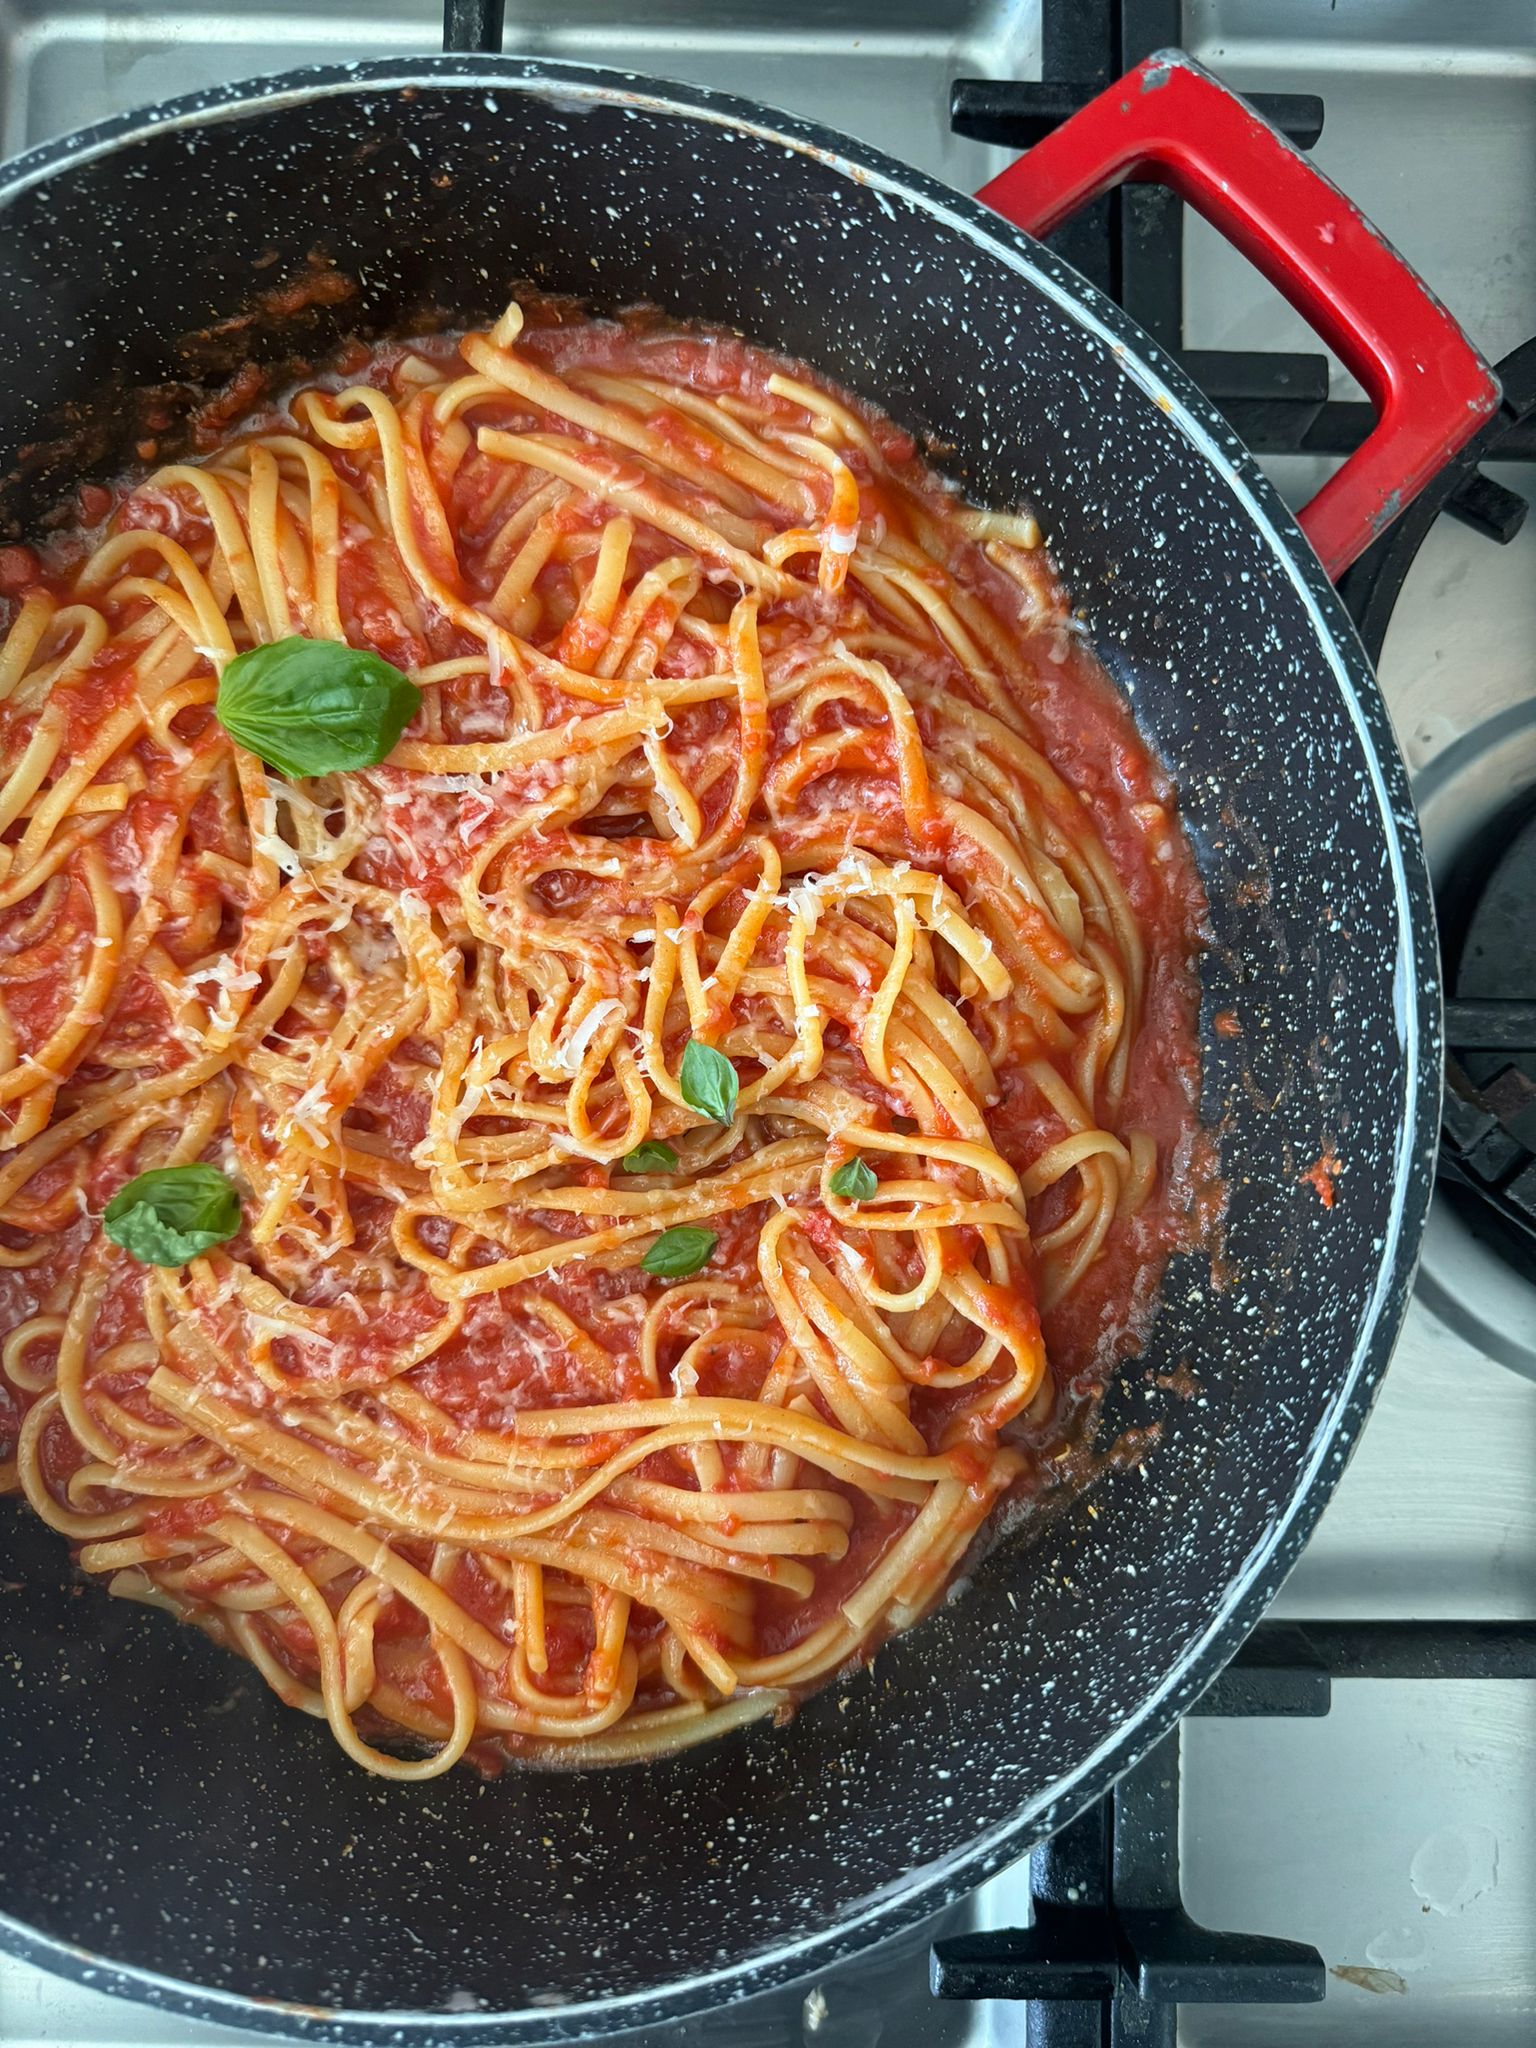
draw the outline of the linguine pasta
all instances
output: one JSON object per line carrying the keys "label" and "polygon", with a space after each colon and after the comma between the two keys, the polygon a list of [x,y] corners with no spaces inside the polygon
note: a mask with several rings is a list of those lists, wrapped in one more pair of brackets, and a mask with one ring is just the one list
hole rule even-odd
{"label": "linguine pasta", "polygon": [[[1191,970],[1199,895],[1165,782],[1081,642],[1031,515],[974,510],[936,484],[891,425],[744,343],[649,325],[525,318],[517,304],[486,334],[387,349],[125,492],[104,527],[9,555],[10,624],[0,652],[0,1441],[10,1482],[111,1591],[165,1607],[240,1654],[370,1771],[419,1780],[472,1753],[597,1761],[651,1755],[778,1710],[923,1615],[1004,1497],[1029,1493],[1087,1385],[1126,1344],[1182,1228],[1177,1172],[1195,1124]],[[235,744],[216,716],[220,678],[239,653],[296,637],[372,648],[418,686],[421,709],[385,761],[353,771],[284,778]],[[141,1263],[101,1226],[106,1201],[137,1173],[213,1164],[239,1193],[238,1232],[179,1264]]]}

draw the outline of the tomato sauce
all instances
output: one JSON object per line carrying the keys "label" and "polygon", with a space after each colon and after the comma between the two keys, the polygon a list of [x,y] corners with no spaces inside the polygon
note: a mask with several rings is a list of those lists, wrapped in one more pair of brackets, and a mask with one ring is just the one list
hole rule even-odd
{"label": "tomato sauce", "polygon": [[[1105,1381],[1146,1337],[1167,1257],[1208,1235],[1221,1205],[1212,1145],[1199,1128],[1196,954],[1206,906],[1168,778],[1081,635],[1057,610],[1026,643],[1013,687],[1041,751],[1082,802],[1124,888],[1146,954],[1142,1012],[1117,1124],[1152,1137],[1159,1162],[1153,1191],[1136,1214],[1117,1219],[1089,1273],[1041,1321],[1057,1399],[1048,1417],[1014,1429],[1025,1456],[1020,1495],[1035,1488],[1038,1458],[1082,1428]],[[631,1258],[594,1260],[468,1300],[459,1326],[409,1377],[413,1388],[465,1429],[508,1430],[521,1412],[691,1392],[752,1400],[784,1339],[770,1315],[727,1328],[693,1351],[690,1381],[674,1378],[698,1331],[664,1327],[653,1383],[644,1357],[644,1319],[665,1289]],[[547,797],[563,774],[556,760],[486,779],[371,770],[381,807],[353,872],[386,891],[452,907],[472,865],[512,818]],[[793,747],[787,710],[769,714],[769,772],[784,795],[824,816],[832,844],[849,809],[890,856],[936,870],[963,896],[977,850],[936,816],[914,832],[898,789],[896,740],[829,709]],[[554,303],[531,306],[523,350],[552,372],[653,376],[775,408],[770,376],[816,377],[732,336],[680,332],[655,318],[573,323]],[[416,1274],[396,1292],[368,1291],[343,1263],[302,1285],[273,1266],[272,1278],[327,1317],[323,1342],[276,1339],[272,1361],[288,1379],[376,1390],[444,1312]],[[416,593],[387,549],[344,517],[337,596],[348,638],[414,671],[476,652],[482,645]],[[915,1509],[815,1476],[850,1505],[846,1555],[817,1561],[809,1599],[767,1584],[756,1590],[752,1653],[779,1656],[830,1619],[909,1524]],[[14,911],[0,917],[0,978],[11,1023],[26,1047],[43,1043],[62,1017],[93,927],[85,889],[75,878],[43,941],[29,937]],[[93,1233],[78,1207],[98,1208],[124,1175],[105,1160],[73,1181],[67,1163],[36,1175],[26,1199],[70,1210],[38,1265],[0,1269],[0,1327],[9,1328],[62,1294]],[[505,478],[474,454],[457,466],[443,506],[458,551],[451,557],[418,516],[416,539],[456,598],[483,605],[507,569],[496,548]],[[575,499],[551,523],[551,552],[533,587],[558,660],[595,662],[607,633],[576,616],[580,577],[608,514],[595,500]],[[902,430],[866,409],[860,415],[896,479],[886,485],[857,447],[843,451],[871,526],[912,537],[917,507],[935,516],[952,509]],[[86,1065],[135,1053],[166,1068],[188,1057],[155,974],[139,967],[125,975],[84,1056]],[[153,792],[168,758],[146,741],[138,749],[146,785],[99,840],[130,912],[181,813]],[[427,1098],[410,1042],[369,1080],[344,1122],[407,1160],[428,1135]],[[603,894],[589,864],[596,833],[552,829],[522,842],[544,862],[526,890],[531,910],[550,919],[598,917]],[[702,771],[696,794],[705,832],[724,817],[734,789],[735,707],[711,701],[677,710],[669,744]],[[440,1667],[414,1609],[385,1597],[375,1631],[380,1676],[429,1717],[452,1712]],[[1000,1153],[1021,1171],[1066,1129],[1017,1060],[1001,1062],[987,1121]],[[82,751],[131,690],[131,670],[108,648],[56,696],[67,713],[68,750]],[[718,1239],[708,1276],[761,1308],[755,1257],[769,1206],[755,1203],[707,1219]],[[202,954],[196,935],[238,929],[237,909],[209,877],[181,872],[175,914],[159,935],[172,960]],[[446,683],[438,697],[446,741],[506,738],[508,695],[495,676]],[[46,558],[28,547],[0,548],[0,626],[34,589],[66,594],[80,544],[65,542]],[[127,497],[137,521],[201,549],[208,520],[189,494],[133,486],[86,509],[98,520]],[[577,1692],[594,1640],[590,1613],[554,1600],[545,1615],[549,1691]],[[90,1334],[90,1361],[147,1334],[141,1273],[119,1264]],[[1026,596],[974,543],[955,539],[942,564],[957,583],[1008,619],[1028,619]],[[456,356],[452,337],[384,347],[322,381],[386,387],[408,351],[445,365]],[[451,1590],[468,1612],[511,1639],[511,1597],[470,1558],[455,1566]],[[361,1259],[387,1250],[392,1204],[358,1189],[351,1195],[351,1252]],[[800,598],[763,604],[758,631],[818,646],[815,607]],[[647,425],[708,471],[716,445],[680,415],[660,406]],[[171,1500],[152,1514],[148,1531],[168,1548],[213,1513],[207,1502]],[[269,1624],[277,1655],[306,1684],[315,1678],[309,1631],[295,1618]],[[935,1397],[921,1407],[923,1436],[965,1470],[966,1444],[950,1435],[958,1402]],[[656,671],[674,679],[707,673],[713,657],[698,639],[672,634]],[[542,420],[511,393],[476,410],[477,421],[510,432],[540,431]],[[838,1229],[816,1199],[800,1200],[802,1228],[830,1266],[839,1259]],[[82,1458],[59,1427],[45,1433],[43,1471],[56,1493]],[[641,522],[630,553],[630,581],[676,551],[676,543]],[[1033,1308],[983,1289],[988,1323],[1029,1339]],[[193,811],[189,843],[220,850],[228,835],[212,792]],[[878,1127],[894,1128],[900,1101],[867,1075],[852,1082]],[[923,682],[964,691],[961,666],[939,647],[916,659]],[[646,1460],[637,1477],[692,1485],[688,1459],[667,1451]],[[1070,1197],[1070,1180],[1030,1205],[1034,1236],[1050,1231]],[[638,462],[591,441],[590,460],[630,484],[645,481]],[[0,1386],[0,1456],[14,1439],[23,1401]],[[577,1235],[583,1221],[555,1208],[527,1216],[551,1235]],[[220,744],[206,713],[185,713],[184,747]],[[743,1449],[720,1445],[725,1489],[744,1483]],[[659,1618],[638,1610],[629,1641],[654,1650]],[[973,998],[961,1012],[984,1042],[986,1002]],[[422,1238],[441,1256],[450,1228],[433,1219]],[[362,487],[363,465],[337,452],[337,473]],[[1333,1199],[1327,1158],[1310,1175],[1322,1201]],[[679,479],[674,500],[702,508],[705,492]],[[825,1042],[845,1049],[850,1027],[830,1019]],[[0,739],[14,744],[14,710],[0,706]],[[262,1270],[262,1260],[243,1236],[229,1250]],[[428,1546],[400,1546],[423,1571],[433,1563]],[[423,445],[430,462],[444,431],[429,421]],[[861,1003],[873,993],[867,970],[853,962]],[[587,1333],[581,1345],[566,1341],[566,1318]],[[650,1668],[640,1698],[660,1696]]]}

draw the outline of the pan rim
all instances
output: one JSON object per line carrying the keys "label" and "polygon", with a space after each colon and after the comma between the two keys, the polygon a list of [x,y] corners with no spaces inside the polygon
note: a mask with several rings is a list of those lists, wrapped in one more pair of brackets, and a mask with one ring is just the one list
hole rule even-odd
{"label": "pan rim", "polygon": [[566,2006],[459,2014],[430,2009],[330,2010],[244,1997],[99,1955],[0,1912],[0,1946],[67,1978],[223,2025],[302,2038],[360,2042],[407,2038],[565,2040],[683,2017],[810,1975],[932,1916],[1085,1808],[1166,1734],[1221,1668],[1274,1596],[1329,1499],[1388,1363],[1405,1312],[1432,1187],[1440,1082],[1439,993],[1432,896],[1405,772],[1370,665],[1341,600],[1285,503],[1213,405],[1131,319],[1048,249],[968,197],[870,147],[816,124],[722,92],[564,60],[446,55],[315,66],[224,85],[122,115],[39,145],[0,167],[0,209],[54,177],[161,132],[208,126],[310,101],[426,84],[566,101],[575,116],[598,104],[697,120],[810,157],[880,195],[912,205],[1007,266],[1100,344],[1196,451],[1258,529],[1295,591],[1362,746],[1363,766],[1384,834],[1397,928],[1394,1003],[1404,1070],[1404,1116],[1393,1160],[1391,1216],[1347,1372],[1309,1447],[1304,1473],[1194,1639],[1135,1714],[1058,1782],[962,1845],[896,1878],[845,1914],[833,1929],[803,1934],[747,1958],[661,1986]]}

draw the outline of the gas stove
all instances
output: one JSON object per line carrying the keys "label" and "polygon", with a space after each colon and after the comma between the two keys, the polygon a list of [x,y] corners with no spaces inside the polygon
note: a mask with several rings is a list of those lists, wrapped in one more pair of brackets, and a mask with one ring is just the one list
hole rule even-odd
{"label": "gas stove", "polygon": [[[1350,576],[1345,590],[1374,654],[1422,810],[1454,998],[1442,1172],[1415,1303],[1363,1443],[1270,1618],[1191,1718],[1098,1808],[933,1923],[824,1977],[670,2029],[664,2041],[757,2048],[959,2048],[988,2043],[1392,2043],[1500,2048],[1536,2038],[1536,920],[1536,521],[1522,518],[1535,484],[1536,314],[1536,21],[1528,0],[1450,9],[1432,0],[782,0],[768,19],[756,0],[566,0],[558,10],[510,0],[507,49],[598,62],[745,93],[844,129],[969,191],[1095,88],[1155,48],[1178,42],[1279,120],[1401,248],[1505,373],[1510,405],[1491,442]],[[439,37],[438,0],[202,0],[0,0],[0,155],[149,100],[310,62],[429,52]],[[1361,394],[1243,259],[1159,192],[1138,187],[1070,225],[1063,253],[1120,298],[1229,413],[1293,503],[1302,503],[1362,431]],[[6,2048],[206,2048],[253,2038],[136,2007],[0,1956],[0,2043]]]}

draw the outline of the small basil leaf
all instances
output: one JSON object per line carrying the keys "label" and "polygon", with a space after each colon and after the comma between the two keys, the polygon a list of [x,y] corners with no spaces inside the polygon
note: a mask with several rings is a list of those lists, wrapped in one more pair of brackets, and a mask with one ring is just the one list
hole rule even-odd
{"label": "small basil leaf", "polygon": [[109,1201],[102,1216],[106,1235],[141,1263],[164,1267],[177,1267],[236,1235],[242,1216],[237,1188],[219,1170],[205,1163],[149,1170],[124,1185]]}
{"label": "small basil leaf", "polygon": [[731,1062],[719,1051],[697,1040],[690,1039],[684,1051],[679,1072],[680,1089],[686,1104],[723,1125],[730,1125],[735,1115],[739,1087],[737,1074]]}
{"label": "small basil leaf", "polygon": [[831,1175],[828,1184],[831,1193],[855,1202],[866,1202],[878,1191],[878,1179],[872,1168],[859,1156],[848,1161]]}
{"label": "small basil leaf", "polygon": [[684,1225],[671,1227],[660,1234],[648,1249],[641,1262],[644,1271],[657,1277],[672,1278],[688,1277],[701,1269],[712,1256],[718,1241],[716,1233],[698,1227]]}
{"label": "small basil leaf", "polygon": [[626,1154],[621,1162],[624,1172],[638,1174],[676,1171],[679,1166],[679,1156],[671,1146],[663,1142],[647,1140]]}
{"label": "small basil leaf", "polygon": [[327,640],[292,637],[254,648],[233,658],[223,670],[216,699],[216,715],[233,739],[287,776],[306,777],[373,766],[385,760],[420,705],[420,690],[380,655]]}

